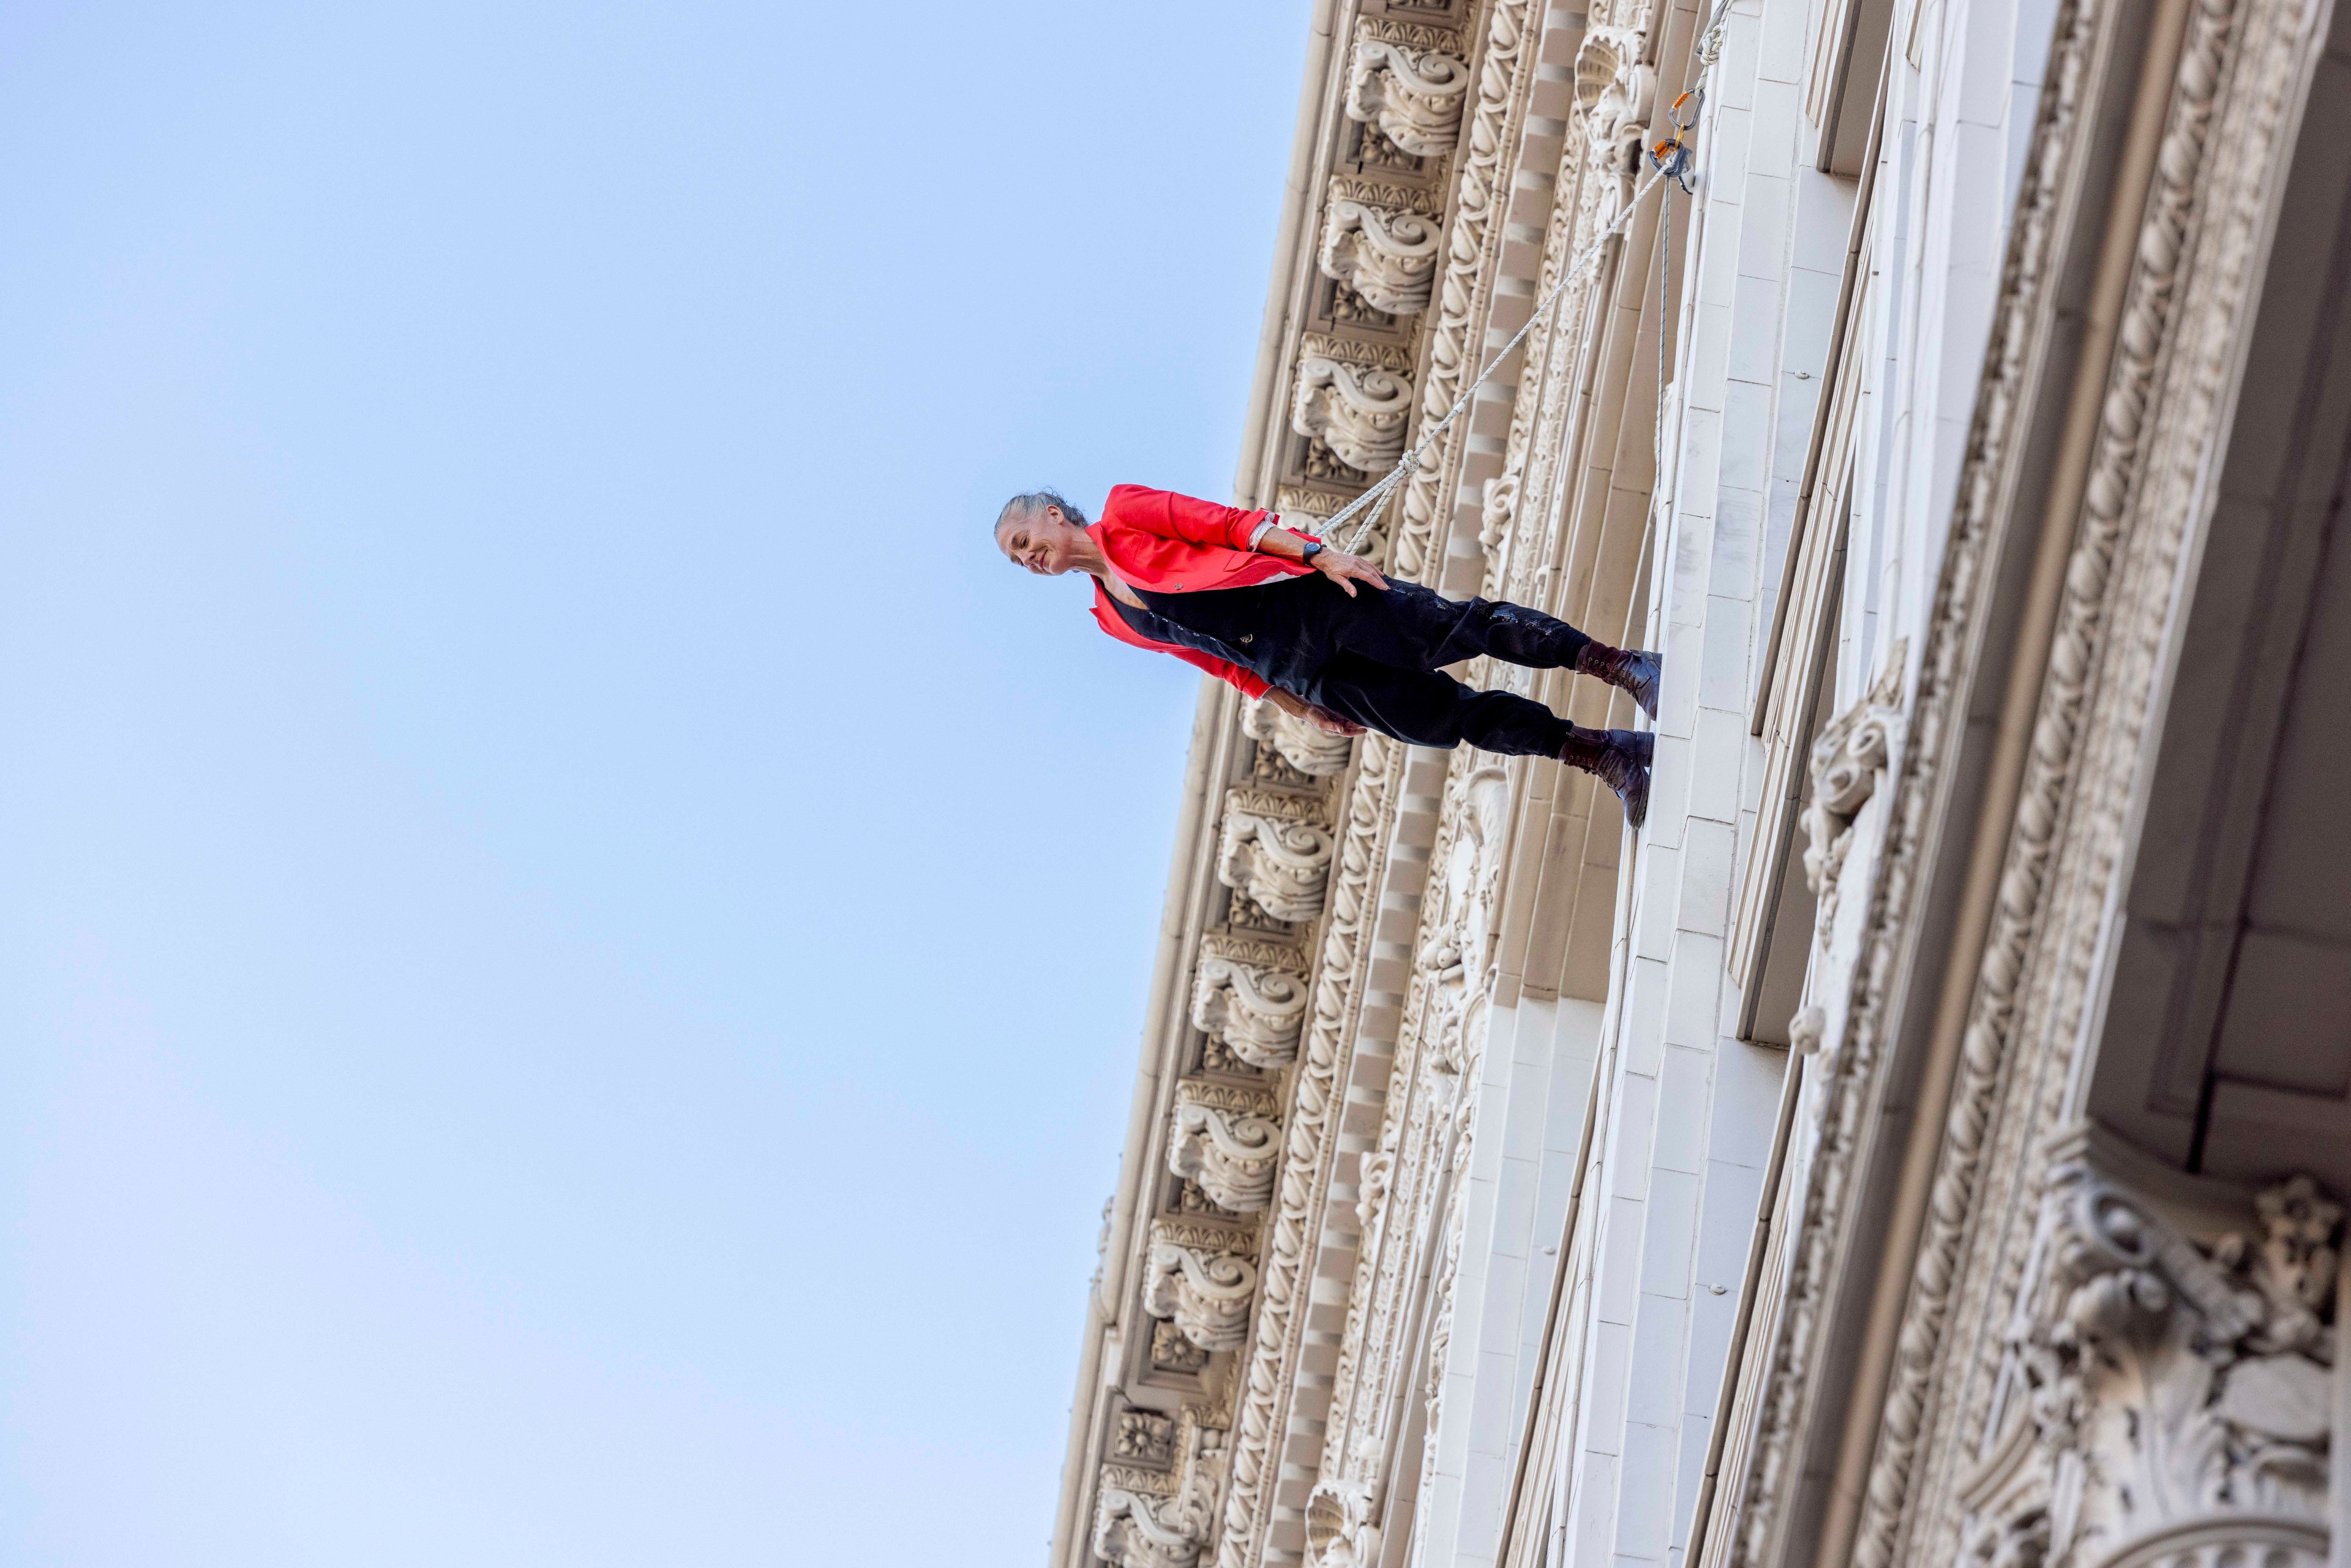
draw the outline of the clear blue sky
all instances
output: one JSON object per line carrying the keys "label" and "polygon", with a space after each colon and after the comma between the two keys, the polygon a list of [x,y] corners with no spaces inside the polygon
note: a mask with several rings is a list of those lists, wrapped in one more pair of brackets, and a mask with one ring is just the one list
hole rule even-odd
{"label": "clear blue sky", "polygon": [[1229,493],[1305,46],[1304,1],[966,5],[15,4],[0,7],[0,1563],[130,1568],[1040,1563],[1050,1528],[1085,1282],[1123,1128],[1196,682],[1094,632],[1074,583],[1029,580],[991,556],[985,524],[1006,491],[1051,482],[1091,502],[1117,479]]}

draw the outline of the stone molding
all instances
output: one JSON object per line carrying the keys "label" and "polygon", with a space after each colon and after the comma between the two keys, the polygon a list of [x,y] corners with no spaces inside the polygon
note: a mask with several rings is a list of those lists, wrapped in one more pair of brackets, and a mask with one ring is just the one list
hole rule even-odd
{"label": "stone molding", "polygon": [[1300,345],[1301,359],[1325,359],[1362,371],[1380,371],[1409,378],[1413,369],[1413,357],[1408,348],[1394,343],[1378,343],[1314,332],[1302,333]]}
{"label": "stone molding", "polygon": [[[1889,1568],[1905,1558],[1905,1539],[1954,1540],[1958,1523],[1938,1484],[1922,1520],[1915,1484],[1921,1453],[1988,1419],[1991,1388],[1938,1341],[1966,1281],[1999,1287],[2022,1271],[2032,1228],[2013,1215],[1978,1269],[1966,1258],[1970,1235],[1983,1236],[1989,1172],[2042,1177],[2041,1144],[2065,1107],[2094,951],[2125,843],[2134,781],[2154,710],[2163,630],[2183,595],[2187,538],[2206,507],[2218,448],[2227,440],[2229,392],[2262,265],[2261,239],[2284,176],[2294,94],[2311,28],[2325,9],[2306,0],[2193,0],[2157,152],[2053,637],[1993,920],[1979,971],[1854,1552],[1862,1568]],[[2010,1080],[2048,1085],[2036,1098],[2001,1102]]]}
{"label": "stone molding", "polygon": [[[1433,288],[1434,319],[1429,325],[1424,372],[1418,391],[1423,417],[1437,419],[1449,410],[1479,359],[1471,323],[1486,315],[1490,287],[1487,275],[1498,259],[1494,225],[1508,204],[1507,181],[1502,169],[1512,121],[1521,116],[1534,62],[1526,43],[1531,11],[1526,0],[1494,0],[1479,63],[1475,97],[1468,110],[1445,266]],[[1387,552],[1391,571],[1418,580],[1426,570],[1437,524],[1438,497],[1457,484],[1469,422],[1457,422],[1402,488],[1401,517]]]}
{"label": "stone molding", "polygon": [[[2115,869],[2184,539],[2197,515],[2275,180],[2298,54],[2313,9],[2306,0],[2193,0],[2137,245],[1993,916],[1972,997],[1851,1552],[1863,1568],[1955,1558],[1960,1531],[1953,1469],[1987,1417],[1997,1380],[1971,1339],[1945,1333],[1959,1309],[1980,1323],[2032,1252],[2034,1224],[2013,1205],[2047,1174],[2037,1148],[2064,1107],[2096,928]],[[1839,1039],[1818,1090],[1819,1133],[1787,1246],[1791,1260],[1762,1356],[1767,1391],[1740,1475],[1725,1478],[1736,1511],[1723,1562],[1776,1565],[1798,1547],[1784,1536],[1807,1425],[1838,1418],[1806,1407],[1825,1355],[1826,1292],[1854,1222],[1862,1132],[1884,1092],[1896,1003],[1938,809],[1955,758],[1991,570],[2010,528],[2015,471],[2033,418],[2033,392],[2088,134],[2087,109],[2120,8],[2109,0],[2063,0],[1985,354],[1983,373],[1901,751],[1878,790],[1888,801],[1856,946],[1830,1014]],[[1986,1174],[2010,1206],[1987,1211]]]}
{"label": "stone molding", "polygon": [[1468,1184],[1456,1179],[1440,1215],[1436,1207],[1447,1173],[1465,1170],[1477,1137],[1475,1084],[1485,1042],[1495,923],[1508,846],[1512,800],[1507,771],[1497,766],[1469,766],[1468,756],[1454,764],[1445,790],[1422,903],[1423,916],[1375,1151],[1365,1159],[1357,1210],[1363,1234],[1340,1343],[1321,1474],[1323,1488],[1373,1497],[1384,1484],[1396,1384],[1409,1367],[1414,1291],[1431,1248],[1438,1256],[1427,1304],[1421,1397],[1427,1418],[1424,1460],[1432,1463],[1444,1415],[1442,1392]]}
{"label": "stone molding", "polygon": [[1442,218],[1442,206],[1436,193],[1424,186],[1403,184],[1343,173],[1332,175],[1327,193],[1327,202],[1351,201],[1432,219]]}
{"label": "stone molding", "polygon": [[[1539,604],[1547,597],[1558,538],[1519,539],[1516,523],[1524,497],[1548,497],[1554,475],[1573,465],[1566,457],[1579,406],[1573,378],[1592,346],[1584,340],[1593,297],[1612,289],[1621,237],[1589,273],[1571,285],[1529,340],[1499,473],[1485,480],[1479,497],[1479,543],[1488,557],[1488,595]],[[1614,221],[1619,204],[1630,195],[1635,165],[1622,155],[1620,132],[1629,131],[1635,158],[1646,126],[1645,99],[1654,97],[1655,70],[1640,63],[1646,46],[1646,8],[1629,0],[1625,4],[1595,5],[1576,57],[1577,87],[1573,120],[1562,151],[1535,290],[1547,296],[1563,268]],[[1544,514],[1554,517],[1570,508],[1552,506]]]}
{"label": "stone molding", "polygon": [[1254,1328],[1237,1380],[1230,1477],[1217,1547],[1217,1568],[1243,1568],[1259,1550],[1276,1466],[1277,1420],[1297,1357],[1313,1242],[1308,1228],[1327,1180],[1325,1157],[1337,1108],[1337,1075],[1353,1023],[1363,966],[1368,961],[1376,843],[1388,828],[1407,748],[1375,734],[1364,737],[1360,769],[1345,801],[1345,821],[1314,988],[1312,1013],[1295,1071],[1275,1200],[1269,1211]]}
{"label": "stone molding", "polygon": [[1412,403],[1412,382],[1408,374],[1337,358],[1317,355],[1300,358],[1290,423],[1298,434],[1322,439],[1340,458],[1353,467],[1370,473],[1384,471],[1404,453]]}

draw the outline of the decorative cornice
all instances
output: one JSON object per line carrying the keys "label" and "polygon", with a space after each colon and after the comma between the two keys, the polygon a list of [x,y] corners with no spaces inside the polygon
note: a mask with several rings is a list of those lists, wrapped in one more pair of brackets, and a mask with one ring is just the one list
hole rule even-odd
{"label": "decorative cornice", "polygon": [[[1919,1524],[1917,1467],[1928,1443],[1959,1419],[1981,1420],[1989,1381],[1941,1341],[1965,1281],[1973,1293],[2013,1288],[2031,1249],[2030,1227],[2014,1225],[1979,1247],[1990,1261],[1971,1269],[1965,1256],[1990,1172],[2023,1166],[2028,1179],[2040,1175],[2042,1134],[2061,1116],[2081,1037],[2078,1025],[2125,841],[2136,779],[2155,711],[2162,631],[2188,588],[2180,575],[2227,433],[2228,385],[2249,326],[2263,230],[2280,190],[2303,52],[2324,9],[2306,0],[2199,0],[2190,7],[2133,259],[2011,835],[1969,1017],[1856,1541],[1855,1563],[1891,1568]],[[2009,1081],[2046,1085],[2001,1107]],[[1924,1521],[1949,1539],[1952,1520]]]}
{"label": "decorative cornice", "polygon": [[[2141,220],[2014,816],[1970,1007],[1857,1522],[1853,1561],[1882,1568],[1957,1548],[1949,1488],[1932,1520],[1920,1517],[1919,1465],[1929,1446],[1948,1458],[1979,1427],[1995,1375],[1949,1332],[1965,1292],[1969,1322],[1980,1319],[2036,1243],[2029,1222],[1980,1227],[1983,1180],[1997,1168],[2005,1192],[2028,1188],[2041,1177],[2034,1131],[2061,1113],[2099,918],[2117,868],[2134,767],[2149,717],[2160,628],[2176,602],[2184,540],[2195,519],[2251,284],[2252,257],[2283,139],[2292,46],[2308,16],[2307,0],[2194,0]],[[1759,1430],[1747,1466],[1732,1563],[1771,1563],[1794,1477],[1802,1398],[1817,1380],[1826,1281],[1850,1225],[1860,1129],[1883,1090],[1902,948],[1916,927],[1928,827],[1953,765],[1970,649],[1991,590],[1986,573],[2006,529],[2011,471],[2025,440],[2029,386],[2047,324],[2065,202],[2085,148],[2085,108],[2104,30],[2120,24],[2104,0],[2061,4],[2038,123],[2024,174],[1966,457],[1860,946],[1846,989],[1844,1026],[1821,1092],[1822,1134],[1798,1221]],[[2232,61],[2244,31],[2262,31],[2270,56],[2250,73]],[[2224,124],[2234,125],[2235,145],[2216,154]]]}
{"label": "decorative cornice", "polygon": [[1969,647],[1989,589],[1985,567],[2006,520],[2000,508],[2004,474],[2022,442],[2025,395],[2050,303],[2063,199],[2075,174],[2074,155],[2105,0],[2061,0],[2035,131],[2025,164],[1952,523],[1923,641],[1907,744],[1892,789],[1883,846],[1869,889],[1860,953],[1851,970],[1844,1038],[1818,1092],[1819,1133],[1788,1248],[1788,1271],[1769,1341],[1756,1348],[1768,1364],[1758,1424],[1739,1485],[1726,1568],[1766,1568],[1801,1470],[1795,1452],[1823,1354],[1820,1332],[1839,1240],[1849,1224],[1863,1123],[1884,1074],[1892,987],[1923,880],[1929,819],[1956,741],[1951,721],[1965,695]]}
{"label": "decorative cornice", "polygon": [[[1422,418],[1439,419],[1458,398],[1477,358],[1471,322],[1485,313],[1489,232],[1508,197],[1502,166],[1514,105],[1523,101],[1520,78],[1534,65],[1526,46],[1529,9],[1526,0],[1495,0],[1479,67],[1475,100],[1468,114],[1445,267],[1434,288],[1435,311],[1419,392]],[[1403,488],[1402,520],[1388,555],[1392,571],[1417,581],[1428,569],[1439,496],[1458,483],[1459,462],[1471,420],[1458,421]]]}
{"label": "decorative cornice", "polygon": [[1378,843],[1389,828],[1392,803],[1401,786],[1406,747],[1374,734],[1363,738],[1360,770],[1346,802],[1347,817],[1330,898],[1310,1024],[1297,1067],[1278,1183],[1259,1270],[1258,1315],[1239,1378],[1231,1455],[1231,1479],[1217,1544],[1217,1568],[1244,1568],[1256,1550],[1266,1520],[1276,1468],[1277,1421],[1300,1345],[1312,1244],[1309,1225],[1326,1179],[1325,1156],[1338,1105],[1337,1076],[1354,1019],[1363,966],[1367,962]]}
{"label": "decorative cornice", "polygon": [[2083,705],[2097,675],[2115,553],[2150,453],[2144,445],[2158,361],[2170,340],[2187,236],[2205,169],[2213,102],[2224,77],[2239,0],[2198,0],[2192,9],[2128,288],[2046,678],[1991,930],[1982,954],[1935,1180],[1899,1336],[1855,1548],[1857,1568],[1890,1568],[1957,1271],[1957,1256],[1989,1143],[1994,1096],[2015,1039],[2021,986],[2034,968],[2030,953],[2048,906],[2050,863],[2077,783],[2074,768]]}

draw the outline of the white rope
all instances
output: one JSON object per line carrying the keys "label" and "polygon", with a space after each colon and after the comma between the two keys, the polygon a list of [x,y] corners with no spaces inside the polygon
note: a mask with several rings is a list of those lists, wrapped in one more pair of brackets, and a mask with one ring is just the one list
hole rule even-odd
{"label": "white rope", "polygon": [[[1621,235],[1649,190],[1667,177],[1671,166],[1652,164],[1609,225],[1594,237],[1540,301],[1528,319],[1458,397],[1451,408],[1406,449],[1390,471],[1322,526],[1331,535],[1359,512],[1371,508],[1345,548],[1353,553],[1377,522],[1391,495],[1421,467],[1426,452],[1467,408],[1478,392],[1518,347],[1571,284],[1597,260],[1608,244]],[[1723,28],[1732,0],[1719,0],[1698,46],[1699,70],[1691,89],[1703,100],[1705,84],[1720,53]],[[1662,440],[1664,381],[1662,363],[1658,394],[1658,439]],[[1663,351],[1665,324],[1660,320],[1660,348]]]}
{"label": "white rope", "polygon": [[1425,428],[1417,441],[1406,450],[1389,472],[1323,525],[1331,533],[1366,507],[1373,508],[1346,547],[1352,552],[1356,549],[1377,520],[1388,497],[1421,466],[1424,454],[1467,408],[1478,392],[1510,356],[1559,298],[1625,229],[1646,193],[1664,177],[1662,169],[1653,169],[1640,183],[1611,224],[1590,243],[1543,298],[1520,328],[1470,383],[1439,421]]}

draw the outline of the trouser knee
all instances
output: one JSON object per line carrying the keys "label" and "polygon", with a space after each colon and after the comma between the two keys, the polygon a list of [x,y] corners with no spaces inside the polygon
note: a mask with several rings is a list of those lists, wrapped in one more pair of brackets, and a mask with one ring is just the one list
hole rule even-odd
{"label": "trouser knee", "polygon": [[1573,668],[1590,638],[1574,626],[1541,612],[1510,602],[1479,601],[1461,629],[1474,644],[1473,650],[1530,668]]}

